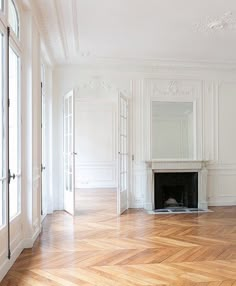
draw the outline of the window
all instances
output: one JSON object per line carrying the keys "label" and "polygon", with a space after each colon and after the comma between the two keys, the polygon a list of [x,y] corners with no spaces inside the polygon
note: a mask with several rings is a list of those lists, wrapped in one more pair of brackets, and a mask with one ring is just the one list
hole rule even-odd
{"label": "window", "polygon": [[19,105],[19,58],[10,46],[9,57],[9,95],[10,99],[9,118],[9,169],[11,170],[11,174],[15,174],[16,175],[15,179],[11,181],[9,188],[10,188],[10,218],[14,217],[20,210],[19,205],[20,207],[20,154],[19,150],[20,144],[20,128]]}
{"label": "window", "polygon": [[3,85],[3,36],[0,32],[0,227],[4,224],[5,220],[5,190],[6,178],[4,181],[4,177],[6,176],[4,168],[4,162],[5,162],[4,158],[5,150],[4,127],[5,123],[4,118],[4,106]]}
{"label": "window", "polygon": [[[21,166],[20,161],[21,131],[20,108],[20,53],[18,53],[20,41],[12,38],[19,37],[19,15],[14,1],[10,0],[6,1],[0,0],[0,9],[3,10],[3,5],[7,3],[8,19],[8,23],[4,21],[0,21],[0,228],[7,223],[7,215],[6,217],[7,204],[8,174],[8,166],[12,176],[9,186],[9,205],[10,217],[11,219],[16,216],[21,212]],[[8,48],[6,44],[7,38],[7,28],[8,24],[12,30],[10,34],[9,61],[9,75],[8,72],[6,57]],[[9,97],[10,101],[9,110],[9,123],[7,116],[8,105],[7,103],[8,95],[5,83],[9,80]],[[6,134],[9,134],[9,141],[6,146],[7,138]],[[8,159],[8,150],[9,152],[9,162]],[[0,13],[1,19],[2,17],[2,13]]]}
{"label": "window", "polygon": [[12,1],[14,0],[9,0],[8,15],[8,20],[11,27],[17,37],[19,38],[19,18],[17,10],[14,2]]}

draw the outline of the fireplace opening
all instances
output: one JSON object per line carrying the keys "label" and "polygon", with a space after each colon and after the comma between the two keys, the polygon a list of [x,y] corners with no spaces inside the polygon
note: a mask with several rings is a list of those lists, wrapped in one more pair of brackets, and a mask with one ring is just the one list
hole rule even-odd
{"label": "fireplace opening", "polygon": [[198,172],[186,172],[184,173],[155,173],[154,190],[155,209],[174,208],[198,208]]}

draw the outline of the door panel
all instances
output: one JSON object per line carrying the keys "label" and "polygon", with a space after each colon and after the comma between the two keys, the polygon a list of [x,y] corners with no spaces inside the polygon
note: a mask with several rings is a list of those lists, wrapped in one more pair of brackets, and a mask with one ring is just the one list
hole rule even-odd
{"label": "door panel", "polygon": [[74,178],[75,160],[74,155],[75,157],[74,146],[74,91],[70,91],[64,98],[64,210],[73,215],[74,215],[75,203],[75,199]]}
{"label": "door panel", "polygon": [[46,164],[46,146],[46,123],[47,125],[46,118],[46,80],[45,67],[43,63],[41,66],[41,145],[41,196],[41,220],[43,220],[47,214],[48,212],[48,201],[47,203],[48,193],[47,176],[48,172]]}
{"label": "door panel", "polygon": [[119,148],[118,163],[118,195],[117,199],[118,207],[117,205],[118,214],[122,214],[128,207],[128,188],[129,184],[128,161],[129,158],[128,149],[128,99],[121,94],[119,94],[118,103],[118,140],[119,140],[118,144]]}

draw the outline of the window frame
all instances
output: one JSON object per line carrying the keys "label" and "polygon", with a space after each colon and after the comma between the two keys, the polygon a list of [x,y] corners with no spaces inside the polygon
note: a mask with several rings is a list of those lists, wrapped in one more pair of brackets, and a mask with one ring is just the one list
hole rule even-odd
{"label": "window frame", "polygon": [[2,159],[4,163],[3,166],[3,171],[6,172],[2,175],[0,183],[3,185],[5,183],[5,187],[3,186],[2,191],[3,192],[2,196],[2,223],[0,226],[0,230],[6,226],[7,220],[7,208],[5,203],[4,205],[4,200],[6,203],[6,195],[7,195],[6,191],[7,189],[6,184],[8,184],[7,179],[7,170],[6,165],[7,155],[7,151],[8,145],[7,147],[6,127],[7,129],[6,120],[7,120],[6,116],[7,102],[6,89],[7,77],[4,76],[4,72],[6,71],[6,61],[7,41],[6,39],[7,35],[7,30],[6,28],[0,20],[0,33],[2,37],[2,45],[3,43],[2,49],[3,47],[2,54],[2,101],[3,121],[3,127],[5,130],[5,137],[3,143],[4,147],[4,151],[2,155]]}
{"label": "window frame", "polygon": [[[21,16],[22,12],[20,2],[20,0],[3,0],[3,10],[0,10],[0,31],[4,38],[4,53],[3,74],[3,78],[4,92],[3,90],[4,105],[5,109],[8,108],[7,86],[7,82],[8,78],[7,73],[7,53],[8,45],[7,47],[8,27],[10,28],[9,44],[11,48],[18,57],[18,87],[17,91],[18,109],[18,121],[19,123],[17,127],[18,135],[17,133],[18,139],[18,166],[18,170],[14,170],[16,174],[18,186],[17,211],[15,215],[9,218],[10,224],[22,214],[22,204],[21,171],[22,165],[21,158],[22,134],[21,117],[22,83],[22,70],[21,66],[22,62],[21,33]],[[18,22],[18,38],[11,26],[9,22],[8,12],[9,6],[9,1],[13,1],[12,2],[16,10]],[[7,206],[3,204],[4,212],[3,224],[0,227],[0,231],[7,226]],[[6,137],[5,139],[6,142],[5,147],[5,160],[7,160],[7,155],[9,147],[8,141]],[[9,162],[6,161],[4,166],[6,170],[4,171],[8,172],[9,167]],[[7,117],[4,115],[6,121],[4,126],[7,130]],[[4,195],[7,200],[7,195],[6,190]],[[8,129],[5,134],[8,135]],[[8,184],[7,180],[5,184]],[[6,178],[7,174],[6,172]]]}
{"label": "window frame", "polygon": [[[7,0],[7,7],[6,11],[7,15],[7,21],[8,25],[10,28],[11,32],[11,36],[13,36],[15,41],[19,43],[20,42],[21,34],[21,28],[20,30],[21,25],[20,16],[21,12],[18,5],[17,0]],[[14,31],[11,25],[9,17],[9,2],[12,2],[13,6],[15,9],[17,20],[17,33]]]}
{"label": "window frame", "polygon": [[[18,124],[17,128],[18,146],[17,154],[18,156],[17,161],[18,161],[16,173],[15,172],[16,179],[14,180],[18,180],[18,184],[19,191],[17,201],[17,212],[14,216],[10,217],[10,222],[12,221],[21,214],[22,210],[22,206],[21,202],[22,200],[21,179],[21,145],[22,147],[21,140],[22,131],[21,122],[21,77],[22,79],[21,70],[21,52],[18,46],[15,42],[10,35],[9,43],[10,47],[15,54],[18,58],[18,84],[17,89],[18,87],[17,98],[17,103],[18,103],[17,107],[18,117],[17,117],[19,126]],[[9,189],[10,187],[12,185],[9,185]],[[10,165],[9,168],[10,170]]]}
{"label": "window frame", "polygon": [[3,13],[5,9],[4,10],[5,6],[4,3],[5,5],[4,0],[0,0],[0,4],[1,6],[0,11]]}

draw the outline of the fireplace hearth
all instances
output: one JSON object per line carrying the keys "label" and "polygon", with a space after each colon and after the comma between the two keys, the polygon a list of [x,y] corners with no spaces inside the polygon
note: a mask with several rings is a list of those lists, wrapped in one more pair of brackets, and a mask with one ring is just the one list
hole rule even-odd
{"label": "fireplace hearth", "polygon": [[194,208],[198,207],[198,172],[173,172],[169,173],[154,173],[154,199],[155,209],[167,209],[174,208],[172,209]]}

